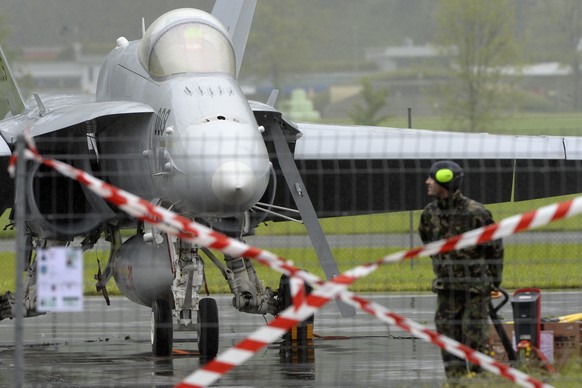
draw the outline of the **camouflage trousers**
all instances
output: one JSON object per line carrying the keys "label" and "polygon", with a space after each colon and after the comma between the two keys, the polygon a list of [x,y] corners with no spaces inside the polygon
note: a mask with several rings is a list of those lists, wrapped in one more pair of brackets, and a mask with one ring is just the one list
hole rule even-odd
{"label": "camouflage trousers", "polygon": [[[464,290],[440,290],[437,294],[437,307],[435,315],[436,330],[441,334],[451,338],[475,350],[484,351],[488,337],[488,317],[490,298],[489,294],[472,293]],[[455,380],[471,372],[480,373],[482,368],[472,364],[467,365],[466,361],[455,356],[441,349],[442,358],[448,380]]]}

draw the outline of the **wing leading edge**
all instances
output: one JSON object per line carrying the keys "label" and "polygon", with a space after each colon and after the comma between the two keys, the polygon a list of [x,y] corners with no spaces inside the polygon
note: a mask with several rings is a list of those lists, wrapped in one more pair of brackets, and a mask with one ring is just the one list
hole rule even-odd
{"label": "wing leading edge", "polygon": [[466,133],[394,128],[386,128],[359,126],[335,126],[311,124],[298,124],[298,129],[303,135],[297,142],[295,157],[300,160],[317,159],[483,159],[557,159],[578,160],[582,159],[582,137],[492,135],[485,133]]}

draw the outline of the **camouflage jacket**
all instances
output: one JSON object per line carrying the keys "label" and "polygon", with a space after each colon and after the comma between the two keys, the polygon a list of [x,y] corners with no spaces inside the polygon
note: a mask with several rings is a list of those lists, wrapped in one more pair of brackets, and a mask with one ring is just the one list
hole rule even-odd
{"label": "camouflage jacket", "polygon": [[[433,291],[446,290],[468,290],[478,293],[485,293],[497,288],[501,284],[503,264],[503,245],[501,239],[473,247],[432,256],[433,270],[436,276],[433,286]],[[433,201],[426,206],[421,216],[419,227],[419,234],[424,244],[453,236],[493,223],[491,213],[479,203],[462,195],[459,189],[452,196],[444,200],[440,199]]]}

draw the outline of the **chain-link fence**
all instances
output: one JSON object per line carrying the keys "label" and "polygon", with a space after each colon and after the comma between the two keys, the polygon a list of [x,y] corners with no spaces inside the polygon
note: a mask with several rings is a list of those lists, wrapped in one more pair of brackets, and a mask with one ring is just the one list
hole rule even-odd
{"label": "chain-link fence", "polygon": [[[122,129],[109,121],[88,123],[82,136],[37,137],[36,144],[42,157],[62,159],[88,173],[74,173],[75,181],[54,170],[51,162],[29,161],[16,163],[14,206],[5,213],[7,227],[2,245],[2,304],[0,376],[4,385],[30,386],[167,386],[177,384],[196,369],[270,321],[292,301],[289,283],[281,282],[281,274],[252,261],[253,250],[243,260],[231,252],[224,256],[219,242],[205,249],[190,238],[203,236],[209,226],[258,248],[266,249],[323,278],[401,250],[422,245],[418,232],[422,207],[431,201],[426,189],[432,160],[330,159],[319,161],[301,157],[299,146],[291,141],[291,149],[277,149],[276,120],[265,120],[265,145],[274,168],[267,175],[265,190],[248,210],[223,217],[198,215],[193,208],[200,203],[177,200],[182,157],[175,157],[168,168],[168,152],[143,152],[153,145],[136,143],[136,138],[109,132]],[[445,381],[439,348],[417,338],[400,325],[387,325],[360,311],[353,317],[349,306],[331,302],[315,314],[314,322],[258,350],[251,360],[222,377],[218,384],[313,386],[433,384]],[[523,287],[539,290],[541,297],[526,320],[528,330],[539,321],[537,346],[568,382],[577,381],[576,367],[580,350],[579,312],[582,307],[579,264],[579,216],[529,232],[504,237],[505,258],[501,286],[509,291],[505,299],[516,298]],[[496,221],[553,203],[555,197],[523,202],[506,202],[513,197],[541,197],[577,191],[577,183],[569,184],[578,169],[576,162],[527,162],[499,160],[485,161],[456,159],[463,170],[462,192],[487,205]],[[433,330],[437,297],[431,290],[436,269],[428,256],[384,266],[349,288]],[[492,334],[486,346],[496,360],[511,363],[490,321],[486,330]],[[513,303],[508,303],[496,313],[507,333],[513,332],[507,322],[519,319]],[[514,364],[538,376],[548,369],[533,355],[525,364]],[[345,141],[341,135],[317,139],[327,145]],[[145,202],[116,189],[115,185],[143,195]],[[453,226],[463,214],[444,213]],[[189,229],[188,218],[200,222],[202,230]],[[295,152],[295,162],[285,161],[285,152]],[[242,171],[235,169],[225,176],[236,179]],[[455,140],[440,137],[442,147]],[[93,175],[109,183],[91,182]],[[496,381],[490,374],[482,377],[487,382]],[[211,206],[207,198],[200,199],[202,206]],[[359,131],[349,142],[361,141]],[[202,188],[185,185],[198,194]],[[79,181],[97,189],[97,195]],[[302,225],[288,218],[303,219]]]}

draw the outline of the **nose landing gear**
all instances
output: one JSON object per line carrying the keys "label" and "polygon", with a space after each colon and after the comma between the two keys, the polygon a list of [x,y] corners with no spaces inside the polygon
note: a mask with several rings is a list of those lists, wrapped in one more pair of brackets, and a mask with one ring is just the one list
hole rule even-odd
{"label": "nose landing gear", "polygon": [[168,239],[168,245],[174,276],[170,290],[165,294],[156,298],[152,304],[151,327],[151,336],[152,352],[154,356],[166,357],[172,354],[174,335],[174,330],[193,332],[197,332],[198,348],[202,360],[214,357],[218,353],[219,339],[219,328],[218,309],[216,301],[211,298],[200,298],[199,292],[204,282],[204,263],[198,253],[198,249],[189,242],[179,239],[172,241],[164,234],[159,240],[150,239],[155,242],[160,240],[160,244]]}

